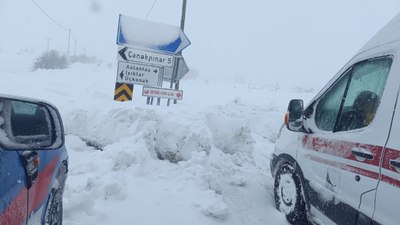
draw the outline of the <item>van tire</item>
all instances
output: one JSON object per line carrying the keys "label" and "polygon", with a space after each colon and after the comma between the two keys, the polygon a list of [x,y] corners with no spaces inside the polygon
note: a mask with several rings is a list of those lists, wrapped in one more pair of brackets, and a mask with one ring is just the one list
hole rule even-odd
{"label": "van tire", "polygon": [[274,192],[275,204],[277,209],[285,214],[288,221],[292,224],[301,224],[307,220],[306,204],[305,203],[304,193],[300,176],[295,172],[295,170],[291,164],[286,163],[281,165],[276,174],[274,184]]}

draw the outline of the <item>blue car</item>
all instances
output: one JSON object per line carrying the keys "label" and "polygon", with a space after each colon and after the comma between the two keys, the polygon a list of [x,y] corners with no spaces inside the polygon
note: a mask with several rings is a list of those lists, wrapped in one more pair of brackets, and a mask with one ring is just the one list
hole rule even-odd
{"label": "blue car", "polygon": [[64,142],[64,134],[62,121],[58,110],[51,104],[41,101],[0,95],[0,225],[29,225],[34,224],[49,225],[61,225],[63,213],[62,197],[68,170],[68,157]]}

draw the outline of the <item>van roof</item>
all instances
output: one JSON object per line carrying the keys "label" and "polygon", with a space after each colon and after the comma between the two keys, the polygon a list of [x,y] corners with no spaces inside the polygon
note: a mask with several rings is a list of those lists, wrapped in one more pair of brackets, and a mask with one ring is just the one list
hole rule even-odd
{"label": "van roof", "polygon": [[361,53],[371,49],[391,43],[397,42],[400,41],[400,13],[399,13],[379,31],[362,47],[358,53]]}

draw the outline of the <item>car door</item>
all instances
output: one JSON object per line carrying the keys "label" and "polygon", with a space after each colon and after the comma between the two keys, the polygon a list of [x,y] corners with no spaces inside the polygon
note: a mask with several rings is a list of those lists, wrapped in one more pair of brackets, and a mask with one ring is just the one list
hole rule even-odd
{"label": "car door", "polygon": [[66,159],[66,153],[63,143],[63,131],[59,113],[52,107],[43,103],[16,99],[0,98],[0,146],[4,147],[0,151],[0,175],[0,190],[2,201],[0,202],[1,216],[0,225],[39,224],[44,224],[44,217],[47,204],[52,188],[59,189],[63,184],[65,176],[61,174],[63,170],[59,170],[62,164],[62,159]]}
{"label": "car door", "polygon": [[382,163],[381,175],[376,196],[376,209],[373,217],[374,225],[380,224],[391,225],[395,225],[399,224],[400,216],[398,208],[399,204],[400,188],[400,139],[399,141],[400,133],[400,107],[398,100],[394,116],[392,122],[392,128],[388,142],[384,150],[384,157]]}
{"label": "car door", "polygon": [[381,109],[395,102],[395,90],[388,79],[393,59],[391,55],[361,61],[351,66],[330,87],[305,110],[305,126],[309,133],[303,135],[297,158],[309,183],[309,200],[313,209],[323,214],[323,219],[326,224],[369,224],[374,210],[374,198],[379,176],[379,168],[383,147],[390,129],[390,112]]}
{"label": "car door", "polygon": [[[62,149],[47,150],[39,149],[37,150],[30,150],[20,151],[20,155],[27,179],[26,187],[28,194],[27,217],[28,221],[28,225],[33,224],[42,224],[42,221],[48,197],[51,190],[55,175],[56,168],[58,168],[60,163],[59,161]],[[46,142],[44,145],[50,145],[53,134],[55,123],[50,115],[51,109],[39,104],[20,101],[7,101],[9,112],[9,132],[8,136],[15,142],[22,143],[29,142],[37,138],[41,141]]]}
{"label": "car door", "polygon": [[[27,199],[28,195],[27,182],[24,166],[22,162],[18,151],[5,151],[0,144],[0,225],[19,225],[26,224],[27,212],[27,206],[28,202]],[[5,108],[4,103],[0,100],[0,142],[8,141],[7,134],[5,130],[7,126],[5,122],[7,119],[7,114],[4,109]]]}
{"label": "car door", "polygon": [[[14,151],[4,151],[0,146],[0,225],[19,225],[26,224],[27,206],[28,201],[27,200],[28,194],[25,173],[24,168],[20,159],[18,152]],[[2,131],[0,127],[0,137]]]}

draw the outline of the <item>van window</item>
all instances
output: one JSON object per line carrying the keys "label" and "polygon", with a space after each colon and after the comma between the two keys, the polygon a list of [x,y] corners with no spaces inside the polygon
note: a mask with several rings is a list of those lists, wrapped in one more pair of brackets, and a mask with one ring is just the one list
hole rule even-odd
{"label": "van window", "polygon": [[365,61],[355,65],[353,70],[345,100],[344,101],[341,115],[337,125],[336,131],[344,131],[362,128],[368,126],[374,118],[382,96],[390,69],[392,63],[392,59],[388,57],[384,58],[381,58]]}
{"label": "van window", "polygon": [[319,129],[327,131],[333,131],[336,122],[337,116],[338,116],[348,81],[352,70],[349,70],[326,92],[319,102],[316,108],[316,112],[315,119],[316,124]]}
{"label": "van window", "polygon": [[346,131],[363,128],[369,125],[374,118],[384,90],[392,62],[392,57],[384,57],[367,60],[356,64],[347,71],[323,96],[318,103],[316,107],[315,123],[319,129],[327,131]]}

